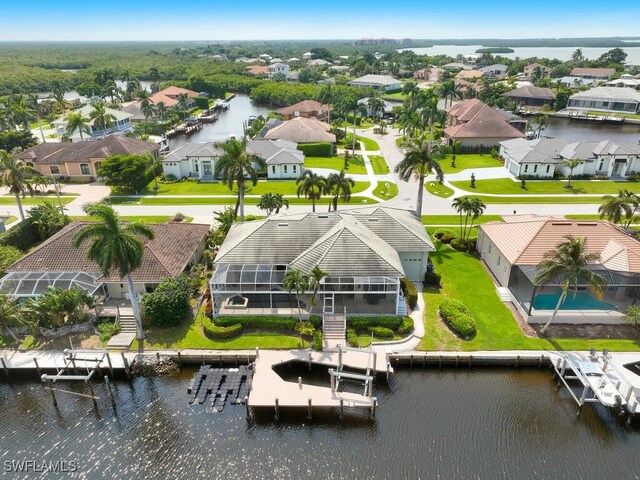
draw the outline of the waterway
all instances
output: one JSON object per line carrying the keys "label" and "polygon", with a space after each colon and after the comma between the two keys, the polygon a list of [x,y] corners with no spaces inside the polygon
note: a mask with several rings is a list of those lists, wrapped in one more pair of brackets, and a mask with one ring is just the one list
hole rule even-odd
{"label": "waterway", "polygon": [[[542,135],[552,137],[565,139],[571,141],[598,141],[612,139],[610,140],[626,141],[636,143],[640,143],[640,125],[636,124],[606,124],[595,122],[581,122],[564,118],[548,117],[548,126],[542,131]],[[533,118],[529,117],[530,121],[534,122]]]}
{"label": "waterway", "polygon": [[170,147],[172,150],[187,143],[198,142],[221,141],[228,139],[230,135],[234,135],[238,138],[243,137],[243,123],[252,115],[266,115],[274,109],[268,106],[256,104],[251,101],[248,95],[236,94],[236,97],[229,101],[230,106],[227,110],[220,113],[219,120],[214,123],[204,124],[202,129],[188,137],[180,135],[170,140]]}
{"label": "waterway", "polygon": [[[49,393],[36,380],[0,384],[0,459],[3,467],[8,460],[73,461],[77,464],[76,478],[140,479],[147,478],[188,479],[237,478],[399,479],[410,478],[476,479],[555,479],[638,478],[640,467],[640,426],[625,427],[622,419],[603,407],[586,407],[577,419],[575,405],[566,392],[558,389],[549,370],[527,369],[420,370],[400,369],[387,385],[379,381],[374,390],[380,402],[375,423],[363,417],[348,416],[341,422],[334,413],[306,420],[303,415],[283,415],[280,422],[273,421],[271,412],[251,424],[246,423],[244,407],[227,405],[222,413],[206,413],[203,406],[187,404],[186,386],[194,370],[186,370],[171,377],[137,378],[130,382],[114,382],[119,414],[114,416],[103,384],[94,385],[98,401],[98,414],[88,399],[58,393],[59,411],[53,407]],[[85,386],[65,383],[59,387],[84,391]],[[8,478],[33,478],[26,474]]]}
{"label": "waterway", "polygon": [[[529,58],[533,57],[555,59],[565,61],[570,59],[577,48],[581,48],[584,57],[590,59],[596,59],[604,53],[613,48],[582,47],[513,47],[514,53],[501,53],[497,55],[512,59],[519,58]],[[417,55],[447,55],[454,58],[459,54],[466,55],[477,55],[476,50],[484,47],[481,45],[436,45],[432,47],[428,47],[405,49],[414,51]],[[640,64],[640,47],[622,47],[628,56],[626,60],[628,63],[637,65]]]}

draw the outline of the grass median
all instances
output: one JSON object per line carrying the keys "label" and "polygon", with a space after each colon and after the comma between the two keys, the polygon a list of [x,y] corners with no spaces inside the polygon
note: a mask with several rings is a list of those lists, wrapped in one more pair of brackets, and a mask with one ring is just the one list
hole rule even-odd
{"label": "grass median", "polygon": [[[109,197],[109,202],[114,205],[147,205],[152,206],[169,205],[235,205],[236,201],[236,197],[199,197],[195,196],[185,197],[145,197],[141,198],[127,197],[116,197]],[[370,198],[356,195],[351,197],[351,199],[348,203],[349,205],[362,204],[372,204],[379,203]],[[311,201],[305,198],[289,197],[287,199],[291,205],[311,205]],[[259,198],[245,198],[245,205],[257,205],[260,200]],[[328,205],[330,201],[330,197],[323,197],[315,203],[318,205]],[[338,205],[342,205],[345,203],[341,200]]]}
{"label": "grass median", "polygon": [[[237,193],[237,188],[229,189],[227,184],[220,182],[207,183],[188,181],[180,181],[173,183],[160,183],[158,191],[154,193],[153,188],[155,182],[151,182],[141,194],[145,195],[153,196],[174,195],[233,195]],[[261,180],[255,186],[248,184],[246,188],[245,194],[250,195],[261,195],[267,193],[279,193],[283,195],[295,195],[298,187],[295,180],[267,181]],[[369,186],[369,182],[361,182],[356,182],[356,186],[352,189],[352,193],[357,193],[366,190]]]}

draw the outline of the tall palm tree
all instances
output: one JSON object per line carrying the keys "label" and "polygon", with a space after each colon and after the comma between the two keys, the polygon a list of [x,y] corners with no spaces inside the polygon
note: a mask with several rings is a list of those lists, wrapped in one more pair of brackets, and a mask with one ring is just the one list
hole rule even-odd
{"label": "tall palm tree", "polygon": [[385,103],[381,98],[376,96],[373,96],[368,99],[367,104],[368,109],[371,116],[375,118],[382,119],[383,115],[384,115]]}
{"label": "tall palm tree", "polygon": [[283,279],[283,286],[288,293],[295,292],[298,308],[299,316],[300,320],[302,317],[301,302],[301,298],[304,293],[309,290],[309,277],[301,272],[299,269],[293,269],[286,272]]}
{"label": "tall palm tree", "polygon": [[316,201],[320,199],[327,190],[327,179],[317,174],[310,170],[306,170],[296,181],[297,187],[297,197],[303,196],[312,201],[312,211],[315,212],[316,205]]}
{"label": "tall palm tree", "polygon": [[93,106],[93,110],[90,114],[90,118],[94,120],[94,125],[105,134],[107,129],[116,121],[116,117],[112,114],[107,111],[107,107],[103,101],[99,101],[101,102],[96,102]]}
{"label": "tall palm tree", "polygon": [[322,271],[317,264],[312,270],[308,278],[309,284],[309,288],[312,289],[312,294],[309,301],[310,305],[309,312],[310,317],[316,301],[318,291],[321,284],[322,279],[330,275],[326,272]]}
{"label": "tall palm tree", "polygon": [[144,115],[145,119],[145,123],[148,123],[148,119],[154,116],[155,110],[153,105],[149,98],[148,97],[146,98],[142,98],[140,102],[140,110],[143,115]]}
{"label": "tall palm tree", "polygon": [[224,142],[216,144],[223,152],[215,164],[214,176],[221,178],[223,182],[227,184],[231,191],[236,184],[238,191],[238,196],[235,209],[236,216],[240,212],[240,221],[244,223],[244,198],[247,180],[249,180],[253,186],[257,185],[258,179],[258,172],[266,167],[265,161],[257,155],[247,152],[246,148],[247,144],[247,138],[239,140],[232,138]]}
{"label": "tall palm tree", "polygon": [[93,203],[85,205],[84,210],[87,215],[98,218],[97,222],[89,224],[81,228],[73,237],[72,243],[76,249],[86,240],[90,241],[86,256],[97,263],[103,275],[107,278],[114,269],[122,277],[126,277],[133,311],[136,319],[137,327],[137,337],[139,341],[144,340],[144,334],[135,287],[131,273],[141,266],[144,252],[144,244],[140,237],[152,240],[155,232],[147,225],[140,222],[122,222],[112,207],[103,203]]}
{"label": "tall palm tree", "polygon": [[351,193],[352,189],[355,185],[355,181],[351,178],[346,176],[344,170],[342,170],[338,173],[331,173],[327,179],[327,193],[332,196],[332,200],[329,206],[329,212],[333,204],[333,210],[337,212],[338,199],[340,198],[344,202],[348,202],[351,198]]}
{"label": "tall palm tree", "polygon": [[565,300],[569,290],[576,294],[579,286],[584,285],[596,295],[598,299],[602,298],[603,292],[607,285],[606,279],[588,268],[589,265],[599,260],[599,254],[587,252],[586,238],[566,236],[565,241],[552,250],[545,253],[544,258],[537,266],[537,272],[533,282],[537,285],[542,285],[550,283],[558,283],[561,289],[561,293],[552,315],[540,331],[542,335],[555,318],[559,309]]}
{"label": "tall palm tree", "polygon": [[60,113],[64,113],[66,109],[68,104],[65,98],[66,89],[60,82],[54,81],[51,88],[52,94],[53,100],[54,98],[54,103]]}
{"label": "tall palm tree", "polygon": [[149,80],[151,80],[152,84],[151,86],[152,92],[156,92],[159,91],[159,82],[161,78],[161,75],[158,68],[154,66],[150,68],[148,76]]}
{"label": "tall palm tree", "polygon": [[536,138],[540,138],[541,132],[544,129],[548,126],[548,117],[543,114],[539,114],[535,119],[533,123],[536,127],[535,128],[536,134]]}
{"label": "tall palm tree", "polygon": [[80,134],[81,141],[83,141],[83,133],[90,133],[90,128],[88,123],[90,119],[86,117],[80,112],[75,112],[69,113],[66,118],[67,124],[66,128],[68,136],[72,136],[76,131]]}
{"label": "tall palm tree", "polygon": [[449,103],[450,107],[453,104],[454,98],[461,98],[461,93],[453,80],[447,80],[442,83],[439,89],[439,93],[441,97],[445,99],[445,108],[447,104],[447,99],[449,99]]}
{"label": "tall palm tree", "polygon": [[12,97],[12,105],[11,107],[13,115],[13,119],[22,126],[25,131],[30,130],[30,120],[35,117],[35,113],[32,109],[30,103],[25,96],[20,94]]}
{"label": "tall palm tree", "polygon": [[188,108],[187,103],[187,95],[183,93],[179,93],[177,97],[177,101],[176,106],[179,110],[184,119],[186,116]]}
{"label": "tall palm tree", "polygon": [[24,221],[25,217],[21,200],[21,196],[26,196],[26,193],[33,197],[34,189],[31,180],[37,173],[35,169],[26,165],[23,161],[19,160],[17,156],[18,150],[9,153],[0,149],[0,185],[8,187],[9,191],[14,194],[18,207],[21,219]]}
{"label": "tall palm tree", "polygon": [[416,207],[416,212],[419,217],[422,213],[424,182],[425,178],[430,172],[434,172],[439,182],[444,182],[444,175],[440,164],[438,160],[443,157],[438,149],[431,149],[429,142],[413,144],[406,152],[404,158],[394,167],[394,172],[399,175],[400,179],[407,182],[414,176],[418,181],[418,193]]}
{"label": "tall palm tree", "polygon": [[634,221],[636,212],[640,207],[640,197],[636,194],[626,189],[621,189],[617,196],[607,195],[602,197],[603,201],[598,210],[601,219],[606,217],[611,223],[621,224],[624,228],[628,228],[630,224]]}
{"label": "tall palm tree", "polygon": [[289,208],[289,201],[283,197],[283,195],[279,193],[267,193],[262,195],[258,204],[257,205],[259,209],[265,210],[268,216],[275,212],[277,215],[282,207]]}
{"label": "tall palm tree", "polygon": [[[474,223],[484,212],[486,205],[482,202],[480,198],[464,196],[465,197],[458,197],[453,200],[452,205],[460,215],[460,223],[461,239],[467,239],[470,235]],[[463,214],[465,215],[463,224]]]}
{"label": "tall palm tree", "polygon": [[402,93],[408,97],[409,103],[409,108],[413,110],[416,108],[416,104],[417,96],[419,92],[419,88],[417,87],[417,83],[414,81],[407,81],[404,85],[402,89]]}
{"label": "tall palm tree", "polygon": [[43,143],[46,143],[46,138],[43,132],[43,129],[41,121],[41,117],[46,111],[46,104],[39,102],[38,96],[34,94],[30,94],[32,95],[27,95],[26,100],[29,110],[35,115],[37,120],[41,138]]}
{"label": "tall palm tree", "polygon": [[561,161],[561,165],[569,169],[569,173],[568,182],[566,186],[568,189],[572,188],[571,185],[572,178],[574,169],[583,164],[584,162],[583,160],[579,159],[565,159]]}
{"label": "tall palm tree", "polygon": [[151,154],[146,154],[149,160],[149,164],[148,171],[153,175],[154,179],[154,191],[157,192],[159,188],[158,183],[158,177],[162,175],[163,169],[162,159],[160,156],[152,157]]}
{"label": "tall palm tree", "polygon": [[166,104],[164,102],[160,101],[156,106],[156,112],[161,122],[164,121],[168,111]]}

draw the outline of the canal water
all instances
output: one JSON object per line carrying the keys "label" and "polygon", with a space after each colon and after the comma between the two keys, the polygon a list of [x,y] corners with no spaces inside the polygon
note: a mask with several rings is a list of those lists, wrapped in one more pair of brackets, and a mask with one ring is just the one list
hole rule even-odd
{"label": "canal water", "polygon": [[[564,118],[548,117],[548,126],[542,131],[542,135],[545,136],[565,139],[571,141],[598,141],[612,139],[610,140],[626,141],[636,143],[640,143],[640,124],[606,124],[595,122],[583,122]],[[534,123],[533,127],[535,127],[535,118],[528,117],[529,121]]]}
{"label": "canal water", "polygon": [[219,120],[214,123],[204,124],[201,130],[187,137],[183,135],[179,135],[170,140],[170,148],[173,150],[178,147],[187,143],[196,142],[223,141],[228,139],[230,135],[234,135],[238,138],[243,137],[243,123],[252,115],[266,115],[274,109],[268,106],[256,104],[251,101],[248,95],[236,94],[235,98],[231,99],[229,103],[230,107],[225,111],[220,112]]}
{"label": "canal water", "polygon": [[[400,369],[387,385],[379,381],[374,390],[380,402],[375,423],[362,416],[346,416],[342,422],[333,413],[307,421],[302,414],[293,417],[283,414],[280,422],[273,421],[271,412],[250,424],[246,423],[244,407],[227,405],[221,413],[206,413],[202,405],[188,405],[186,389],[194,370],[186,370],[169,377],[145,378],[115,382],[115,394],[119,407],[114,416],[103,384],[95,384],[95,393],[100,397],[96,414],[90,400],[58,393],[59,411],[52,406],[50,395],[39,382],[25,381],[0,385],[0,456],[2,467],[10,460],[72,461],[77,463],[76,478],[140,479],[144,478],[189,479],[245,478],[380,479],[427,478],[460,479],[556,479],[638,478],[640,471],[640,428],[624,426],[624,421],[605,408],[587,406],[577,418],[575,405],[566,392],[558,389],[549,370],[528,369],[418,370]],[[59,387],[84,391],[84,386],[65,383]],[[6,478],[33,478],[24,474]]]}

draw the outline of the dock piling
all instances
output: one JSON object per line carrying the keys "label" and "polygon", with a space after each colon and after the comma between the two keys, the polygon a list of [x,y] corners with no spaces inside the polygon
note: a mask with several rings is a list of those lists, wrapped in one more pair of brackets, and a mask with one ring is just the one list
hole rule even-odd
{"label": "dock piling", "polygon": [[343,413],[344,401],[341,397],[340,399],[339,416],[341,420],[343,417]]}
{"label": "dock piling", "polygon": [[279,419],[279,400],[276,396],[275,401],[275,420],[278,421]]}
{"label": "dock piling", "polygon": [[177,354],[179,366],[181,369],[183,365],[181,353],[182,352],[178,351]]}
{"label": "dock piling", "polygon": [[109,352],[106,352],[106,358],[108,363],[110,374],[112,378],[114,377],[114,373],[112,364]]}
{"label": "dock piling", "polygon": [[244,397],[245,409],[246,417],[247,421],[250,421],[251,417],[250,411],[249,400],[248,396],[246,396]]}
{"label": "dock piling", "polygon": [[373,397],[372,399],[371,412],[371,418],[374,419],[375,419],[377,403],[377,397]]}
{"label": "dock piling", "polygon": [[307,419],[311,420],[312,418],[312,398],[310,397],[308,397],[308,412]]}
{"label": "dock piling", "polygon": [[54,389],[53,388],[53,384],[51,380],[46,378],[46,375],[43,375],[41,378],[42,381],[47,383],[48,389],[49,390],[51,394],[54,407],[58,407]]}
{"label": "dock piling", "polygon": [[519,366],[520,359],[520,355],[516,355],[515,362],[515,368],[518,368]]}
{"label": "dock piling", "polygon": [[40,378],[42,375],[37,359],[37,357],[34,357],[33,359],[35,366],[38,377]]}
{"label": "dock piling", "polygon": [[302,388],[302,377],[299,376],[298,379],[298,385],[301,390]]}
{"label": "dock piling", "polygon": [[85,380],[85,382],[88,386],[90,394],[91,398],[92,396],[92,401],[95,409],[97,410],[98,408],[97,402],[92,385],[90,381],[89,380]]}
{"label": "dock piling", "polygon": [[128,361],[124,353],[125,352],[121,352],[121,356],[122,358],[125,371],[126,374],[128,379],[130,380],[131,378],[131,374],[129,366]]}
{"label": "dock piling", "polygon": [[8,381],[10,377],[8,368],[5,362],[5,361],[4,357],[0,357],[0,360],[2,364],[3,370],[7,379]]}
{"label": "dock piling", "polygon": [[104,378],[105,384],[108,391],[112,406],[114,410],[115,412],[116,410],[116,404],[114,396],[111,387],[109,379],[109,377],[105,375]]}
{"label": "dock piling", "polygon": [[468,360],[468,368],[471,368],[472,366],[473,359],[473,355],[469,355]]}

